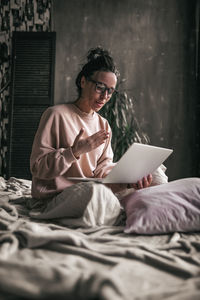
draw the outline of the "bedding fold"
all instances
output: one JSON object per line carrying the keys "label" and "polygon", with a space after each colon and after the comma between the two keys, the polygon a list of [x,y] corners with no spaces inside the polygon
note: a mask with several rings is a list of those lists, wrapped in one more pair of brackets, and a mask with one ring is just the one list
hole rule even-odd
{"label": "bedding fold", "polygon": [[21,193],[18,198],[12,197],[12,202],[6,200],[0,201],[0,288],[1,300],[32,299],[70,299],[83,300],[87,299],[116,300],[157,300],[164,299],[176,300],[197,299],[200,292],[200,232],[181,233],[175,232],[171,234],[155,235],[148,235],[128,234],[124,233],[124,226],[113,226],[109,225],[71,228],[58,222],[54,219],[50,220],[37,220],[30,217],[26,205],[26,199]]}

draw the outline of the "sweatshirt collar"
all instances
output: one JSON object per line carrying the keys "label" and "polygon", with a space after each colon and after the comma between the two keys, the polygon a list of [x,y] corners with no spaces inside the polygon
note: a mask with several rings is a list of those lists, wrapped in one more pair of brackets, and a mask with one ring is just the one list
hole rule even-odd
{"label": "sweatshirt collar", "polygon": [[96,112],[93,112],[92,114],[84,112],[81,110],[80,110],[74,103],[72,104],[75,112],[80,116],[85,119],[88,119],[93,120],[96,116]]}

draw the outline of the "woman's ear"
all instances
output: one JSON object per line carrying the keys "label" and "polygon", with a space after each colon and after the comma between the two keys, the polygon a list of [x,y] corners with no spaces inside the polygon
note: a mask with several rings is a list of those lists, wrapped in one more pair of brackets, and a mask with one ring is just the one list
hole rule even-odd
{"label": "woman's ear", "polygon": [[86,81],[86,80],[85,76],[82,76],[81,80],[80,84],[81,82],[81,88],[84,88]]}

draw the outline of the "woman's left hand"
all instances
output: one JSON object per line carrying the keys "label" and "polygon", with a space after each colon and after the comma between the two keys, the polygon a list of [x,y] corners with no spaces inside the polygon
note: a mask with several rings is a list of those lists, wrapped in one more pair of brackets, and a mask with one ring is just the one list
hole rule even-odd
{"label": "woman's left hand", "polygon": [[129,188],[133,188],[138,190],[139,189],[145,188],[150,186],[152,182],[152,174],[148,174],[150,175],[144,177],[136,183],[130,184],[129,183]]}
{"label": "woman's left hand", "polygon": [[133,188],[137,190],[140,189],[145,188],[150,186],[152,182],[152,176],[150,173],[148,176],[144,177],[136,183],[130,184],[128,184],[128,185],[124,183],[120,184],[119,183],[111,184],[104,184],[108,187],[114,192],[112,193],[118,193],[128,188],[128,189]]}

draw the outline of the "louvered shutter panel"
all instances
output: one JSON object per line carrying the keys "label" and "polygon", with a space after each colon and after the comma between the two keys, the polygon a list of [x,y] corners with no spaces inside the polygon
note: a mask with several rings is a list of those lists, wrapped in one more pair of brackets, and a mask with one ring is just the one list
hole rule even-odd
{"label": "louvered shutter panel", "polygon": [[12,73],[12,101],[10,118],[8,170],[7,178],[13,176],[18,178],[31,179],[30,168],[30,157],[33,141],[39,122],[42,113],[47,107],[53,105],[54,85],[55,50],[55,32],[48,33],[46,32],[13,32],[13,50]]}

